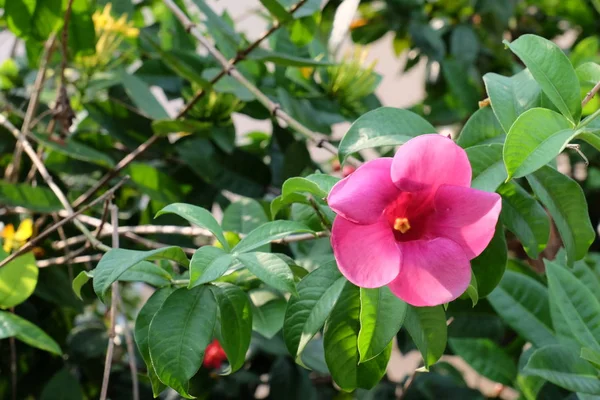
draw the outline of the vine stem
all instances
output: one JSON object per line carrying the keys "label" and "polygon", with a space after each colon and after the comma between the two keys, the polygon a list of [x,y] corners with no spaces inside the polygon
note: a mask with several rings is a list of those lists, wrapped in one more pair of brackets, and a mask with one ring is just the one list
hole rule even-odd
{"label": "vine stem", "polygon": [[[280,105],[274,102],[252,83],[246,79],[224,55],[198,30],[196,24],[192,22],[184,12],[177,6],[173,0],[163,0],[165,4],[181,22],[187,32],[194,36],[221,65],[225,73],[229,75],[249,90],[254,96],[273,116],[278,118],[285,122],[288,126],[302,135],[308,140],[313,142],[316,146],[324,149],[335,155],[339,154],[336,146],[329,142],[326,136],[312,131],[306,127],[283,110]],[[363,163],[352,157],[346,159],[356,167]]]}
{"label": "vine stem", "polygon": [[589,101],[597,94],[600,89],[600,80],[586,95],[584,99],[582,101],[582,108],[586,106]]}
{"label": "vine stem", "polygon": [[[114,349],[114,339],[116,335],[115,329],[116,325],[116,314],[119,298],[119,288],[118,281],[115,281],[112,285],[111,304],[109,314],[109,336],[102,383],[101,389],[100,400],[106,400],[111,368]],[[111,219],[111,224],[114,228],[112,238],[112,248],[119,248],[119,235],[117,230],[118,224],[118,208],[114,205],[110,205]]]}
{"label": "vine stem", "polygon": [[[76,207],[88,201],[98,190],[109,182],[113,178],[118,175],[120,171],[126,167],[140,155],[153,145],[161,136],[154,134],[130,153],[125,156],[115,167],[108,172],[95,184],[75,200],[74,205]],[[284,24],[278,21],[260,37],[246,48],[237,53],[235,57],[230,61],[228,61],[228,65],[234,65],[245,58],[248,54],[259,46],[259,45]],[[183,108],[177,115],[175,119],[183,118],[206,93],[206,89],[202,88],[195,93],[193,97]],[[223,68],[216,76],[209,81],[211,86],[215,84],[227,74],[227,69]],[[288,11],[292,14],[308,1],[306,0],[301,0]]]}
{"label": "vine stem", "polygon": [[[137,374],[137,368],[135,354],[135,350],[134,343],[131,331],[127,323],[127,318],[125,318],[125,322],[123,328],[126,344],[131,375],[133,396],[133,400],[139,400],[139,386]],[[125,317],[125,310],[124,303],[121,296],[119,294],[118,299],[119,308],[121,312]]]}

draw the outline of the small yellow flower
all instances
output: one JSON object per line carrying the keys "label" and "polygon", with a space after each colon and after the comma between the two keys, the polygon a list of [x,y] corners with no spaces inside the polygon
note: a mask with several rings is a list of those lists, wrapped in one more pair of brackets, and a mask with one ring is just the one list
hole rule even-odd
{"label": "small yellow flower", "polygon": [[22,246],[33,234],[33,221],[29,218],[22,221],[19,226],[16,232],[15,231],[13,224],[6,225],[0,235],[3,239],[3,250],[8,253],[13,249],[16,249]]}

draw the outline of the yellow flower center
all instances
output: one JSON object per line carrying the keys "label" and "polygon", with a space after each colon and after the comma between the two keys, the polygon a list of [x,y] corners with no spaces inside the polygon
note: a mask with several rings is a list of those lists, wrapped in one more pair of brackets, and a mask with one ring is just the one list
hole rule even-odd
{"label": "yellow flower center", "polygon": [[393,228],[403,234],[412,228],[411,227],[409,221],[407,218],[396,218],[394,222],[394,224]]}

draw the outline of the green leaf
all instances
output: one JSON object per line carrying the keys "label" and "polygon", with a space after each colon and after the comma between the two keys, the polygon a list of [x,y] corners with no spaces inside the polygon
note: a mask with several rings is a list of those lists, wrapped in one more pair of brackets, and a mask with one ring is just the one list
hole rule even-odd
{"label": "green leaf", "polygon": [[526,34],[511,43],[503,41],[525,64],[544,92],[561,113],[574,124],[578,124],[581,114],[580,86],[575,71],[568,58],[556,44],[551,41],[535,35]]}
{"label": "green leaf", "polygon": [[568,390],[596,395],[600,395],[600,381],[598,378],[598,373],[592,365],[579,357],[577,353],[572,348],[561,345],[551,345],[541,348],[534,352],[526,366],[524,371],[541,377],[555,384]]}
{"label": "green leaf", "polygon": [[383,352],[391,342],[400,329],[407,313],[408,305],[393,294],[388,287],[380,287],[382,288],[370,289],[360,288],[360,330],[358,336],[358,341],[359,361],[361,364],[374,358]]}
{"label": "green leaf", "polygon": [[519,240],[530,258],[536,259],[540,253],[546,248],[550,233],[550,224],[548,216],[546,212],[536,199],[534,198],[516,182],[512,181],[502,185],[497,191],[502,197],[502,206],[501,219],[506,228],[514,234]]}
{"label": "green leaf", "polygon": [[118,280],[126,282],[143,282],[156,287],[161,287],[169,285],[171,283],[172,277],[167,271],[154,263],[147,261],[141,261],[130,268],[121,275]]}
{"label": "green leaf", "polygon": [[205,286],[199,286],[192,289],[180,288],[169,295],[153,318],[149,327],[148,342],[151,360],[160,381],[174,389],[182,396],[188,398],[194,398],[188,392],[189,381],[199,369],[202,363],[206,346],[211,342],[217,317],[218,307],[211,290]]}
{"label": "green leaf", "polygon": [[71,16],[68,28],[69,32],[68,43],[73,55],[76,56],[93,54],[95,51],[96,39],[96,35],[92,18],[93,9],[89,1],[85,0],[74,0],[71,9]]}
{"label": "green leaf", "polygon": [[170,175],[165,173],[149,164],[137,162],[133,162],[126,167],[125,171],[130,177],[129,183],[137,188],[141,192],[148,195],[151,199],[163,203],[172,203],[180,199],[184,196],[181,184],[173,179]]}
{"label": "green leaf", "polygon": [[485,107],[476,111],[469,119],[464,126],[457,141],[458,145],[464,148],[467,148],[478,145],[482,145],[494,143],[503,143],[505,139],[505,134],[503,129],[491,108],[489,107]]}
{"label": "green leaf", "polygon": [[248,59],[263,62],[272,62],[278,65],[292,67],[322,67],[335,65],[334,63],[327,61],[322,61],[315,59],[295,56],[285,53],[276,52],[260,48],[258,48],[248,55]]}
{"label": "green leaf", "polygon": [[278,0],[259,0],[263,5],[280,23],[288,21],[292,18],[291,14],[280,4]]}
{"label": "green leaf", "polygon": [[572,124],[560,114],[544,108],[533,108],[520,115],[509,130],[504,147],[503,156],[508,173],[508,178],[518,178],[532,173],[552,160],[562,151],[575,135]]}
{"label": "green leaf", "polygon": [[193,0],[193,2],[200,10],[202,14],[206,17],[204,21],[207,29],[211,32],[211,36],[215,39],[215,42],[219,44],[219,48],[227,59],[234,57],[239,46],[244,45],[244,40],[223,18],[216,14],[208,4],[206,4],[205,0]]}
{"label": "green leaf", "polygon": [[165,385],[159,380],[151,360],[148,339],[150,325],[152,320],[167,298],[174,292],[175,288],[171,287],[165,287],[154,292],[150,298],[146,302],[139,312],[135,322],[134,336],[139,351],[146,365],[148,376],[152,385],[153,393],[155,397],[165,389]]}
{"label": "green leaf", "polygon": [[215,280],[221,277],[227,270],[230,266],[233,260],[231,255],[219,248],[211,246],[203,246],[195,251],[190,262],[190,280],[188,288],[192,288]]}
{"label": "green leaf", "polygon": [[166,259],[175,261],[180,264],[187,267],[189,262],[185,254],[182,249],[176,246],[171,246],[149,251],[138,251],[122,249],[112,249],[105,253],[94,271],[94,290],[102,302],[106,293],[112,284],[116,281],[129,269],[140,262],[146,260]]}
{"label": "green leaf", "polygon": [[253,230],[236,245],[233,250],[235,254],[245,253],[269,243],[275,240],[280,239],[295,233],[313,233],[315,232],[305,225],[298,222],[292,221],[279,220],[266,223]]}
{"label": "green leaf", "polygon": [[189,133],[206,133],[206,137],[210,136],[208,130],[212,127],[211,123],[187,119],[179,119],[177,120],[165,119],[157,120],[152,122],[152,129],[155,134],[165,136],[171,133],[178,133],[182,132]]}
{"label": "green leaf", "polygon": [[300,177],[294,177],[286,180],[282,186],[282,196],[284,199],[291,194],[296,193],[308,193],[313,195],[317,198],[322,198],[326,197],[328,193],[321,189],[318,184],[306,178]]}
{"label": "green leaf", "polygon": [[31,346],[58,355],[62,355],[62,352],[58,344],[40,328],[28,321],[12,313],[8,312],[0,311],[0,339],[14,337]]}
{"label": "green leaf", "polygon": [[557,343],[551,328],[550,306],[549,306],[547,289],[537,281],[525,275],[508,270],[499,285],[488,297],[489,302],[496,311],[506,322],[510,327],[535,346],[540,347]]}
{"label": "green leaf", "polygon": [[541,89],[539,85],[535,80],[528,69],[526,69],[510,77],[506,77],[493,73],[486,73],[483,78],[486,88],[494,113],[505,132],[509,132],[512,125],[519,115],[532,108],[541,106]]}
{"label": "green leaf", "polygon": [[585,347],[581,349],[580,357],[585,360],[593,364],[596,368],[600,368],[600,352],[597,351],[593,349]]}
{"label": "green leaf", "polygon": [[[268,222],[269,220],[262,205],[258,201],[248,198],[243,198],[238,201],[234,202],[227,207],[224,212],[222,222],[222,226],[225,231],[230,231],[245,234],[251,233],[251,231]],[[257,250],[261,251],[270,251],[270,245],[264,245]]]}
{"label": "green leaf", "polygon": [[[5,309],[13,307],[23,302],[34,292],[38,278],[38,270],[33,253],[29,252],[13,260],[0,269],[0,308]],[[6,254],[0,249],[0,259],[6,258]]]}
{"label": "green leaf", "polygon": [[81,300],[83,300],[82,296],[81,295],[81,290],[84,285],[93,277],[93,274],[89,272],[84,270],[85,271],[82,271],[73,279],[72,283],[72,287],[73,291],[77,297]]}
{"label": "green leaf", "polygon": [[358,349],[358,340],[360,328],[360,315],[361,311],[360,292],[359,288],[347,282],[326,324],[324,334],[324,347],[326,363],[336,384],[345,391],[351,391],[357,388],[370,389],[377,385],[385,373],[391,352],[391,344],[378,356],[368,361],[359,364],[360,355]]}
{"label": "green leaf", "polygon": [[496,227],[495,233],[492,239],[486,248],[481,254],[471,261],[472,271],[476,278],[479,297],[482,298],[491,293],[501,280],[506,268],[508,255],[507,245],[504,230],[502,224],[498,223]]}
{"label": "green leaf", "polygon": [[178,215],[193,224],[210,231],[221,244],[226,251],[229,251],[229,245],[223,234],[223,230],[222,229],[209,211],[203,208],[189,204],[179,203],[174,203],[165,207],[156,214],[155,218],[167,213],[172,213]]}
{"label": "green leaf", "polygon": [[[279,297],[272,292],[264,291],[270,295],[266,300],[260,301],[260,305],[256,302],[257,292],[255,291],[250,294],[253,301],[252,307],[253,319],[253,324],[252,329],[267,339],[271,339],[282,329],[286,310],[288,304],[285,298]],[[258,296],[259,297],[265,297],[268,295]]]}
{"label": "green leaf", "polygon": [[34,13],[36,8],[37,0],[10,0],[6,2],[3,16],[6,20],[7,26],[15,35],[22,38],[26,38],[31,31]]}
{"label": "green leaf", "polygon": [[37,142],[41,143],[46,147],[58,153],[63,154],[71,158],[105,167],[113,167],[115,164],[113,160],[106,154],[93,148],[78,142],[71,137],[67,138],[62,144],[48,139],[48,136],[44,134],[33,134]]}
{"label": "green leaf", "polygon": [[572,272],[578,279],[582,283],[593,293],[597,300],[600,302],[600,274],[596,273],[588,263],[583,260],[575,262]]}
{"label": "green leaf", "polygon": [[394,145],[399,145],[418,135],[436,132],[435,128],[428,122],[418,115],[406,110],[389,107],[381,107],[364,114],[355,121],[344,136],[339,145],[339,157],[341,164],[351,154],[364,149],[382,146]]}
{"label": "green leaf", "polygon": [[39,212],[55,212],[63,209],[62,205],[51,190],[45,187],[33,187],[28,184],[21,184],[9,183],[4,181],[0,181],[0,203],[6,206],[19,207],[24,207],[32,211]]}
{"label": "green leaf", "polygon": [[296,358],[300,355],[308,343],[321,328],[330,314],[344,286],[347,281],[338,270],[335,261],[331,261],[324,264],[303,278],[297,286],[298,296],[290,298],[288,303],[284,321],[283,334],[288,351]]}
{"label": "green leaf", "polygon": [[55,374],[52,377],[45,385],[39,397],[40,400],[84,400],[84,395],[78,380],[69,370],[69,368],[65,366]]}
{"label": "green leaf", "polygon": [[446,316],[442,306],[430,307],[417,307],[409,306],[404,325],[416,346],[420,351],[427,369],[432,365],[437,362],[444,352],[447,341],[447,329]]}
{"label": "green leaf", "polygon": [[480,46],[479,45],[479,40],[476,33],[470,25],[464,24],[456,26],[452,31],[450,38],[450,51],[453,57],[467,67],[474,63],[477,58]]}
{"label": "green leaf", "polygon": [[552,261],[545,260],[546,272],[548,277],[549,293],[551,297],[555,298],[560,312],[570,330],[572,335],[582,346],[591,348],[600,351],[600,302],[588,288],[574,276],[570,270]]}
{"label": "green leaf", "polygon": [[169,115],[151,92],[149,86],[142,80],[136,76],[121,70],[119,73],[121,83],[124,87],[126,92],[138,109],[151,119],[169,119]]}
{"label": "green leaf", "polygon": [[512,359],[499,347],[492,341],[488,339],[452,338],[448,340],[450,347],[455,354],[461,357],[476,371],[480,374],[494,381],[505,385],[512,386],[517,375],[517,369]]}
{"label": "green leaf", "polygon": [[271,253],[266,253],[254,252],[241,254],[236,257],[248,270],[266,284],[276,289],[297,295],[293,274],[288,264],[276,255]]}
{"label": "green leaf", "polygon": [[471,280],[465,292],[461,298],[470,298],[472,302],[473,308],[478,303],[479,299],[478,287],[476,275],[475,275],[472,270],[471,279]]}
{"label": "green leaf", "polygon": [[571,264],[576,260],[582,259],[586,254],[588,249],[595,237],[595,233],[590,221],[587,204],[584,194],[579,184],[568,177],[549,167],[545,166],[527,177],[528,181],[537,197],[546,208],[554,220],[567,252],[567,261]]}
{"label": "green leaf", "polygon": [[493,192],[506,180],[507,176],[506,168],[502,159],[502,144],[491,144],[489,145],[480,145],[467,148],[466,152],[472,167],[472,181],[471,186],[476,189]]}
{"label": "green leaf", "polygon": [[243,366],[250,342],[253,322],[252,319],[251,304],[246,293],[237,286],[227,283],[218,283],[214,286],[210,286],[219,308],[220,318],[220,343],[226,353],[230,366],[228,373],[234,372]]}
{"label": "green leaf", "polygon": [[[321,9],[322,2],[319,0],[308,0],[292,15],[296,19],[312,15]],[[277,0],[288,9],[294,6],[298,3],[296,0]]]}

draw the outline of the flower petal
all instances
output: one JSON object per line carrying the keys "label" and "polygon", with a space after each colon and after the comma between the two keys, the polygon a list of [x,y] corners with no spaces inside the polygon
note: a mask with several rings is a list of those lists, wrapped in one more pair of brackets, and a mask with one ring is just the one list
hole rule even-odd
{"label": "flower petal", "polygon": [[436,190],[442,184],[448,184],[469,187],[471,182],[472,170],[465,151],[448,138],[437,134],[428,134],[415,137],[401,146],[394,156],[391,171],[391,178],[395,185],[402,191]]}
{"label": "flower petal", "polygon": [[454,300],[466,290],[471,280],[471,270],[469,261],[460,246],[451,240],[443,238],[436,238],[432,240],[420,240],[400,243],[403,258],[399,275],[389,285],[392,292],[402,300],[414,306],[435,306]]}
{"label": "flower petal", "polygon": [[493,237],[501,209],[502,204],[500,195],[470,188],[448,185],[442,185],[438,190],[434,199],[435,212],[430,218],[429,228],[434,235],[448,238],[461,245],[468,258],[471,259],[479,255],[487,246]]}
{"label": "flower petal", "polygon": [[355,224],[338,215],[334,221],[332,231],[331,240],[334,253],[339,269],[349,281],[358,286],[368,288],[380,287],[388,284],[397,276],[400,268],[401,254],[394,237],[393,231],[383,217],[374,224],[366,225]]}
{"label": "flower petal", "polygon": [[390,173],[393,158],[380,158],[365,163],[350,175],[339,182],[333,187],[328,197],[328,204],[331,209],[348,220],[362,224],[371,224],[378,220],[386,207],[398,194],[398,190],[391,180]]}

